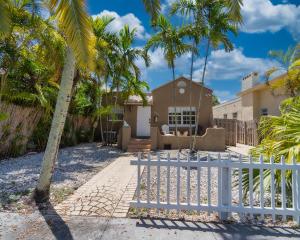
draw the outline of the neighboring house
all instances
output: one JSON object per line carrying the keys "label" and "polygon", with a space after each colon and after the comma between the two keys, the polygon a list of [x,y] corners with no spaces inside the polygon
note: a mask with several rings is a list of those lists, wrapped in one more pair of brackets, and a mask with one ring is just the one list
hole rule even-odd
{"label": "neighboring house", "polygon": [[[123,114],[124,127],[121,129],[120,124],[115,124],[114,130],[119,133],[119,142],[123,142],[122,148],[126,149],[128,144],[131,145],[125,139],[129,140],[132,138],[147,139],[151,139],[152,149],[161,148],[170,148],[187,147],[183,137],[191,136],[189,130],[191,118],[192,134],[194,134],[196,127],[196,117],[200,93],[202,92],[202,96],[199,114],[198,136],[206,133],[207,129],[212,126],[212,90],[201,86],[202,85],[193,81],[191,83],[191,92],[190,89],[190,80],[184,77],[180,77],[173,81],[169,82],[153,90],[147,97],[148,104],[144,106],[141,98],[137,96],[130,96],[129,99],[122,103],[119,103],[118,112]],[[162,133],[162,125],[168,125],[171,133],[175,134],[175,112],[176,110],[177,120],[178,134],[181,138],[181,145],[177,146],[173,141],[171,136],[163,142],[159,140]],[[124,128],[126,129],[128,123],[130,129],[130,133],[125,133],[119,130]],[[190,92],[191,94],[191,108],[190,105]],[[175,93],[175,104],[174,101],[174,91]]]}
{"label": "neighboring house", "polygon": [[245,121],[255,120],[259,119],[263,115],[279,115],[280,113],[279,108],[280,102],[288,97],[285,93],[284,88],[277,88],[275,89],[271,86],[274,86],[280,82],[285,75],[281,75],[272,79],[268,83],[260,83],[258,80],[258,72],[253,72],[242,79],[242,88],[237,98],[223,103],[213,107],[213,118],[231,119],[235,119]]}

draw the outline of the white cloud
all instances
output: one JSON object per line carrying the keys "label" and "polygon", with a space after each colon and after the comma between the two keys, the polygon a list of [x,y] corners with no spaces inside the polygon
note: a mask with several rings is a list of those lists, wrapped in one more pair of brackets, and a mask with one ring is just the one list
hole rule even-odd
{"label": "white cloud", "polygon": [[220,102],[222,103],[229,100],[233,99],[235,96],[234,94],[227,90],[215,90],[213,91],[214,95],[216,95]]}
{"label": "white cloud", "polygon": [[[274,66],[279,66],[278,62],[269,59],[248,57],[244,55],[242,49],[235,49],[231,52],[227,52],[223,49],[219,50],[212,51],[208,59],[206,75],[206,81],[215,80],[231,80],[240,79],[247,74],[251,72],[256,71],[262,74],[268,69]],[[202,76],[204,61],[203,57],[195,62],[195,70],[194,72],[195,80],[200,80]]]}
{"label": "white cloud", "polygon": [[120,16],[117,12],[105,10],[96,15],[92,15],[93,18],[105,16],[110,16],[114,18],[114,20],[109,24],[108,29],[109,31],[113,32],[117,32],[124,27],[125,24],[129,25],[130,29],[136,28],[136,34],[139,39],[143,39],[148,38],[149,34],[147,33],[146,32],[144,27],[141,22],[134,14],[130,13],[123,16]]}
{"label": "white cloud", "polygon": [[[269,0],[243,0],[242,13],[244,23],[241,29],[242,32],[251,33],[276,32],[280,31],[281,29],[286,28],[292,35],[296,41],[300,41],[300,6],[296,6],[295,4],[290,4],[287,0],[283,0],[281,4],[274,4]],[[167,11],[175,0],[166,0],[162,6],[163,12],[167,12]]]}
{"label": "white cloud", "polygon": [[[236,49],[231,52],[226,52],[222,49],[212,51],[208,58],[208,62],[206,72],[205,81],[207,85],[211,85],[211,81],[224,81],[233,80],[235,81],[240,79],[251,72],[256,71],[262,75],[266,70],[274,66],[280,66],[277,61],[266,58],[258,58],[245,56],[242,49]],[[163,55],[163,51],[160,47],[156,49],[148,52],[151,59],[150,67],[146,68],[142,59],[137,60],[137,64],[141,70],[143,80],[152,81],[150,78],[155,74],[155,76],[165,76],[165,74],[171,75],[170,69],[168,67]],[[190,73],[190,54],[185,54],[176,60],[176,76],[185,75],[183,76],[189,77]],[[197,58],[194,64],[194,73],[193,80],[197,81],[201,81],[204,62],[204,58]],[[223,101],[234,97],[233,94],[222,92],[218,96]],[[228,94],[228,96],[224,95]]]}
{"label": "white cloud", "polygon": [[242,28],[242,32],[253,33],[272,32],[276,32],[284,28],[288,29],[296,40],[300,38],[300,31],[299,27],[300,23],[300,6],[296,6],[295,4],[279,4],[275,5],[269,0],[244,0],[244,4],[242,8],[242,13],[244,20],[244,24]]}
{"label": "white cloud", "polygon": [[[150,66],[147,69],[146,67],[143,59],[141,58],[137,60],[137,64],[141,71],[141,76],[143,80],[147,80],[149,82],[151,81],[150,76],[151,78],[151,73],[159,73],[164,74],[166,73],[171,75],[171,69],[169,68],[167,63],[164,57],[164,53],[162,48],[158,48],[154,50],[149,50],[148,53],[151,60]],[[176,59],[175,64],[176,76],[182,75],[186,76],[189,75],[190,55],[191,54],[185,54],[180,57]]]}
{"label": "white cloud", "polygon": [[177,0],[166,0],[165,3],[161,4],[161,11],[163,14],[167,14],[169,9],[170,9],[171,5]]}

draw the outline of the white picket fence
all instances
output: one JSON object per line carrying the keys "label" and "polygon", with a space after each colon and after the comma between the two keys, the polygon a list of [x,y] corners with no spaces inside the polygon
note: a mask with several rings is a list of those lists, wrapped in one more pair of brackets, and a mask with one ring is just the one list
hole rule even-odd
{"label": "white picket fence", "polygon": [[[276,215],[282,216],[283,221],[287,216],[291,216],[299,225],[300,221],[300,166],[294,160],[292,164],[286,164],[283,157],[280,163],[274,163],[273,156],[269,162],[265,162],[262,157],[257,161],[253,161],[251,157],[245,161],[240,155],[239,159],[233,160],[229,154],[226,158],[220,156],[213,160],[209,154],[204,160],[197,155],[197,160],[193,160],[188,156],[183,160],[178,157],[171,160],[169,153],[166,159],[161,159],[160,154],[152,158],[150,154],[145,159],[139,154],[138,159],[130,161],[132,165],[137,165],[138,177],[137,181],[136,200],[131,202],[131,206],[137,208],[146,208],[168,210],[172,209],[181,210],[189,210],[204,211],[209,213],[218,211],[220,219],[225,220],[233,213],[255,215],[263,218],[267,215],[272,216],[273,222]],[[171,167],[177,169],[176,198],[175,202],[170,202],[170,171]],[[211,190],[211,172],[212,168],[217,170],[217,203],[212,205]],[[150,199],[151,184],[150,179],[150,168],[156,167],[156,200]],[[286,194],[286,173],[292,174],[292,200],[288,208]],[[242,179],[242,171],[248,171],[249,181],[249,192],[247,196],[247,201],[243,198]],[[180,186],[182,181],[180,174],[182,168],[186,170],[186,202],[182,202],[180,197],[181,191]],[[191,181],[190,177],[191,171],[196,171],[196,202],[191,202]],[[142,190],[146,192],[146,200],[141,200],[141,180],[142,176],[141,169],[143,165],[147,171],[145,185]],[[202,193],[200,188],[201,184],[200,177],[202,170],[206,168],[207,174],[207,191]],[[253,190],[253,170],[258,168],[259,174],[259,192]],[[165,201],[161,202],[161,188],[160,183],[162,177],[166,177],[166,194]],[[264,173],[270,169],[270,177],[271,185],[270,189],[266,189],[263,183]],[[276,193],[275,186],[274,174],[281,174],[281,190]],[[233,204],[232,198],[233,182],[238,190],[238,203]],[[207,194],[204,199],[208,199],[206,203],[201,203],[200,198],[201,194]],[[162,167],[166,167],[166,176],[161,176],[160,172]],[[281,206],[276,205],[276,199],[280,198]],[[254,193],[257,199],[259,203],[254,203]],[[264,203],[268,199],[268,204]]]}

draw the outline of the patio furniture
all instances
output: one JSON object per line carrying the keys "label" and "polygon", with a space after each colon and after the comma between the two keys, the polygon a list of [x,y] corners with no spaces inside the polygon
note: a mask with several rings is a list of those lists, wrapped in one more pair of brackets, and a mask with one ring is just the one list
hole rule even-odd
{"label": "patio furniture", "polygon": [[166,136],[174,136],[174,134],[170,133],[170,130],[168,125],[165,124],[161,126],[162,134]]}

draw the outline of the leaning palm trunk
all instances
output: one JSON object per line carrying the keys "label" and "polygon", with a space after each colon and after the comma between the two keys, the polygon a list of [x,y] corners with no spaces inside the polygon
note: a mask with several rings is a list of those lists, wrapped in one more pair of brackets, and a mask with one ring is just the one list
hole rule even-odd
{"label": "leaning palm trunk", "polygon": [[195,131],[193,139],[192,147],[192,151],[195,151],[196,136],[198,131],[199,119],[200,110],[202,99],[204,84],[205,75],[207,64],[208,55],[210,46],[210,41],[208,38],[208,41],[206,49],[205,61],[202,75],[201,86],[199,98],[197,110],[196,122]]}
{"label": "leaning palm trunk", "polygon": [[75,59],[72,51],[69,47],[66,52],[65,64],[63,69],[60,87],[57,100],[54,114],[53,118],[50,132],[47,144],[42,163],[42,167],[39,179],[34,193],[34,197],[37,202],[44,202],[49,199],[49,195],[51,179],[54,171],[54,168],[57,157],[59,146],[66,118],[71,97],[71,93],[73,84],[73,80],[75,71]]}

